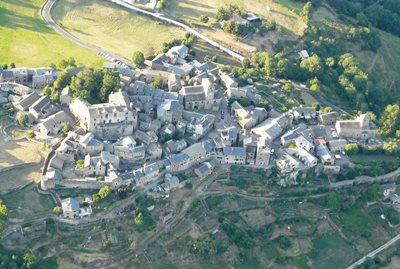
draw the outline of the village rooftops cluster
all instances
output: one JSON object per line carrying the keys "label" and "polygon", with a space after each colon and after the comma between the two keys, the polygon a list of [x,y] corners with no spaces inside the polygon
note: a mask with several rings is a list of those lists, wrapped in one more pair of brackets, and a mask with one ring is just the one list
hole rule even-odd
{"label": "village rooftops cluster", "polygon": [[[321,113],[310,107],[300,107],[281,113],[258,106],[261,98],[255,86],[240,87],[232,76],[215,68],[210,70],[208,64],[195,61],[187,61],[188,51],[187,46],[177,46],[147,62],[148,68],[143,70],[108,64],[104,64],[104,71],[117,71],[121,79],[121,89],[111,94],[107,103],[91,104],[80,98],[73,98],[70,88],[64,89],[60,98],[61,104],[55,104],[36,90],[10,81],[0,84],[2,91],[12,94],[6,95],[20,112],[28,113],[30,123],[44,134],[57,136],[64,124],[76,125],[57,146],[42,179],[42,188],[53,188],[56,184],[68,187],[99,188],[109,184],[113,189],[126,184],[138,189],[161,179],[166,171],[169,175],[164,187],[170,190],[178,186],[174,175],[193,169],[200,178],[204,178],[219,164],[246,165],[263,168],[276,165],[281,173],[295,177],[299,171],[316,167],[327,173],[338,173],[345,163],[341,156],[348,141],[375,140],[376,129],[367,115],[361,115],[352,120],[340,120],[337,112]],[[165,88],[161,89],[149,85],[158,77],[162,78]],[[250,100],[251,106],[243,106],[240,101],[244,96]],[[228,98],[238,99],[229,106]]]}

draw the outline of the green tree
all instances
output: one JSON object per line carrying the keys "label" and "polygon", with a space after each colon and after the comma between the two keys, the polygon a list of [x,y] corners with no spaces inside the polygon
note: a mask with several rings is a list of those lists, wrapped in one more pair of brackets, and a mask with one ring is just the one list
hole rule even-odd
{"label": "green tree", "polygon": [[353,155],[358,153],[359,152],[359,148],[357,144],[350,143],[345,146],[345,152],[349,155]]}
{"label": "green tree", "polygon": [[380,185],[376,184],[372,184],[374,185],[370,185],[367,189],[362,195],[365,200],[369,202],[375,201],[379,199],[382,195],[383,193],[383,189]]}
{"label": "green tree", "polygon": [[52,90],[49,86],[50,85],[46,85],[42,90],[42,94],[47,96],[50,97]]}
{"label": "green tree", "polygon": [[136,225],[143,225],[143,216],[142,211],[141,213],[140,211],[136,213],[134,221]]}
{"label": "green tree", "polygon": [[64,125],[61,131],[63,132],[61,133],[67,134],[72,128],[70,124],[68,123]]}
{"label": "green tree", "polygon": [[79,169],[83,169],[84,167],[84,160],[82,159],[80,159],[76,161],[76,168]]}
{"label": "green tree", "polygon": [[59,215],[62,213],[62,208],[59,206],[57,206],[53,208],[53,213]]}
{"label": "green tree", "polygon": [[206,15],[201,15],[200,17],[200,21],[204,23],[208,23],[209,19],[210,18]]}
{"label": "green tree", "polygon": [[327,207],[334,210],[338,210],[340,209],[343,202],[343,197],[339,194],[334,192],[330,192],[326,197],[326,201]]}
{"label": "green tree", "polygon": [[400,129],[400,110],[399,105],[387,105],[380,119],[381,125],[379,129],[379,133],[383,136],[387,136],[387,137],[391,136],[394,137],[396,133],[396,131]]}
{"label": "green tree", "polygon": [[5,218],[7,216],[8,212],[7,208],[3,201],[0,198],[0,218]]}
{"label": "green tree", "polygon": [[104,198],[108,197],[111,192],[111,190],[110,186],[107,185],[103,187],[99,190],[98,194],[100,197],[100,198],[104,199]]}
{"label": "green tree", "polygon": [[34,254],[30,253],[26,253],[23,257],[23,268],[30,269],[36,268],[38,264],[39,260],[38,259]]}
{"label": "green tree", "polygon": [[288,81],[284,84],[283,89],[284,90],[290,92],[292,92],[294,90],[294,86],[292,82],[290,81]]}
{"label": "green tree", "polygon": [[145,58],[144,54],[140,51],[136,51],[133,53],[132,60],[132,61],[135,65],[140,67],[143,66],[145,62]]}
{"label": "green tree", "polygon": [[60,98],[60,92],[58,90],[54,89],[53,88],[50,96],[51,97],[49,97],[51,101],[55,102],[59,102]]}
{"label": "green tree", "polygon": [[60,72],[57,78],[54,82],[54,88],[57,90],[61,90],[67,86],[71,83],[71,76],[66,72]]}
{"label": "green tree", "polygon": [[27,114],[25,113],[24,113],[20,115],[18,119],[18,124],[22,126],[26,126],[28,122],[29,119]]}
{"label": "green tree", "polygon": [[153,82],[150,83],[150,85],[156,88],[162,88],[163,86],[163,78],[161,74],[158,74],[155,78]]}
{"label": "green tree", "polygon": [[306,59],[302,60],[301,64],[300,62],[300,67],[303,69],[305,69],[311,73],[311,74],[316,75],[321,73],[322,68],[321,64],[321,60],[319,56],[317,55],[312,55],[312,56]]}
{"label": "green tree", "polygon": [[117,91],[120,87],[120,78],[117,72],[108,72],[104,74],[102,85],[100,92],[100,99],[102,102],[106,102],[110,93]]}
{"label": "green tree", "polygon": [[104,75],[102,71],[93,69],[94,68],[88,68],[90,69],[85,69],[80,72],[75,76],[72,79],[70,87],[73,92],[75,97],[80,97],[93,103],[100,101],[99,93],[102,86],[103,79],[103,75]]}

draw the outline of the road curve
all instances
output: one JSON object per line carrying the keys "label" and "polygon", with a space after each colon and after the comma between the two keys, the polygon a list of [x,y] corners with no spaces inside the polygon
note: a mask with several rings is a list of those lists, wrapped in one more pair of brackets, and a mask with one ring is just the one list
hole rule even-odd
{"label": "road curve", "polygon": [[133,67],[132,63],[128,60],[122,57],[110,52],[104,50],[96,46],[87,43],[74,36],[65,30],[56,23],[51,16],[51,10],[56,0],[47,0],[43,6],[41,10],[41,15],[48,25],[50,26],[57,32],[66,38],[81,46],[94,51],[98,53],[101,53],[117,60],[127,65],[128,66]]}
{"label": "road curve", "polygon": [[175,20],[165,17],[163,14],[151,12],[137,7],[131,4],[125,2],[121,0],[111,0],[111,2],[124,7],[131,10],[153,17],[159,20],[165,21],[172,24],[185,29],[187,31],[202,39],[206,42],[212,46],[217,48],[221,50],[240,61],[244,61],[245,57],[236,52],[229,49],[212,40],[198,31],[192,28],[187,25]]}
{"label": "road curve", "polygon": [[364,256],[360,259],[351,265],[346,268],[347,269],[354,269],[356,268],[365,262],[368,258],[372,258],[384,250],[397,242],[400,238],[400,234],[399,234],[393,238],[383,245],[371,252]]}

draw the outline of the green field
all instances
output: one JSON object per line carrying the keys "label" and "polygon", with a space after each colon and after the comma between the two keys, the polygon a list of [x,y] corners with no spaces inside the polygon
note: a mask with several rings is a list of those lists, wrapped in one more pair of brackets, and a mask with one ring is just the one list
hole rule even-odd
{"label": "green field", "polygon": [[55,205],[50,195],[42,195],[37,192],[35,184],[32,184],[27,187],[23,189],[7,194],[2,197],[9,210],[8,217],[13,218],[26,219],[38,217],[42,214],[49,215]]}
{"label": "green field", "polygon": [[66,30],[82,40],[118,54],[122,56],[130,59],[135,50],[143,51],[147,55],[156,53],[160,48],[162,44],[175,38],[182,38],[185,32],[179,28],[167,25],[137,13],[123,9],[106,1],[94,0],[59,0],[54,6],[52,10],[52,15],[55,21]]}
{"label": "green field", "polygon": [[348,244],[341,238],[337,234],[325,236],[314,241],[314,248],[316,251],[316,256],[313,262],[315,268],[333,269],[342,268],[356,257],[357,257],[358,253]]}
{"label": "green field", "polygon": [[84,64],[90,66],[100,66],[102,59],[97,57],[95,52],[85,49],[66,39],[50,28],[42,18],[40,14],[40,10],[44,1],[42,0],[28,0],[24,1],[14,0],[2,0],[0,3],[0,62],[1,64],[14,62],[17,66],[47,66],[51,63],[56,63],[60,60],[69,57],[75,57],[78,63]]}

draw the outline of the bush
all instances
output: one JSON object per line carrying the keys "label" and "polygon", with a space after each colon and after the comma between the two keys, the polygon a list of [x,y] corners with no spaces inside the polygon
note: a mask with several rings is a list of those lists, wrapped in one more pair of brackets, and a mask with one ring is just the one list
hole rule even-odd
{"label": "bush", "polygon": [[21,114],[18,119],[18,124],[25,127],[27,124],[29,119],[27,114],[25,113],[23,114]]}

